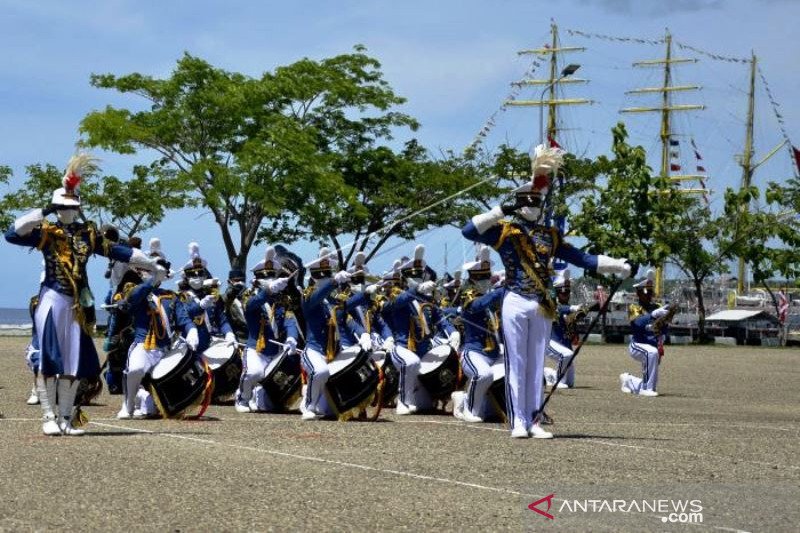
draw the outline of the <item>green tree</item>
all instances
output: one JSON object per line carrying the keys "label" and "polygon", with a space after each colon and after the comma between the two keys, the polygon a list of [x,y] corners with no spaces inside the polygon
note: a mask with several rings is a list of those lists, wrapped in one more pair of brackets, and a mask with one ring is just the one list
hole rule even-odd
{"label": "green tree", "polygon": [[728,223],[727,216],[714,217],[708,207],[702,204],[695,198],[684,198],[684,206],[681,208],[677,226],[664,234],[664,241],[670,251],[668,262],[677,266],[692,283],[697,303],[698,319],[698,342],[703,343],[710,341],[706,334],[706,305],[702,286],[706,280],[715,274],[726,272],[728,261],[731,257],[731,249],[721,244],[723,227]]}
{"label": "green tree", "polygon": [[797,185],[790,180],[787,184],[769,183],[765,191],[765,205],[758,210],[742,209],[743,205],[749,205],[760,198],[760,192],[756,186],[738,191],[727,189],[725,196],[725,212],[728,218],[734,221],[724,232],[724,247],[730,250],[732,257],[741,257],[750,268],[755,283],[763,287],[770,295],[776,314],[778,313],[778,301],[767,281],[777,276],[787,280],[797,280],[800,275],[800,220],[797,209],[798,205]]}
{"label": "green tree", "polygon": [[335,167],[342,154],[352,146],[368,146],[380,139],[389,139],[396,128],[418,126],[412,118],[392,109],[404,102],[384,81],[379,62],[365,54],[365,48],[357,46],[353,53],[316,61],[306,58],[255,78],[214,67],[201,59],[185,53],[169,78],[159,79],[137,73],[122,76],[92,75],[93,86],[142,97],[146,109],[136,111],[109,106],[88,114],[80,125],[86,144],[125,154],[154,154],[150,170],[169,184],[166,190],[189,194],[199,205],[209,210],[218,226],[231,266],[243,268],[264,224],[261,236],[288,242],[306,235],[307,229],[298,224],[298,204],[335,205],[337,198],[344,198],[342,210],[355,203],[355,194]]}
{"label": "green tree", "polygon": [[[682,199],[674,184],[664,177],[654,176],[646,161],[646,151],[640,146],[632,146],[627,143],[627,133],[624,124],[620,123],[612,129],[613,139],[612,151],[614,158],[598,157],[593,167],[588,163],[584,164],[583,177],[587,184],[582,189],[581,211],[569,219],[572,231],[588,240],[592,251],[619,257],[625,257],[635,263],[661,265],[669,254],[668,235],[678,226]],[[594,178],[594,185],[587,185]]]}
{"label": "green tree", "polygon": [[[277,240],[288,235],[285,225],[294,222],[292,237],[328,242],[337,252],[340,264],[347,265],[357,251],[365,251],[368,262],[391,237],[413,239],[417,233],[428,228],[459,223],[471,213],[471,205],[460,196],[439,202],[458,193],[466,188],[480,183],[481,177],[470,172],[457,157],[450,154],[436,160],[415,140],[410,140],[397,152],[389,147],[367,143],[354,143],[348,150],[335,154],[332,170],[341,177],[345,189],[343,194],[330,195],[325,191],[312,191],[300,202],[294,202],[280,218],[268,222],[262,230],[261,237],[268,240]],[[470,199],[492,187],[489,183],[475,188],[476,193],[463,197]]]}
{"label": "green tree", "polygon": [[[148,229],[162,221],[167,211],[187,205],[188,199],[179,191],[169,191],[169,181],[151,175],[146,167],[136,166],[132,179],[122,180],[115,176],[91,174],[83,177],[80,187],[82,211],[88,218],[97,222],[111,224],[129,235]],[[51,164],[33,164],[26,167],[27,178],[20,188],[0,198],[0,222],[8,228],[16,215],[33,208],[48,206],[54,190],[62,186],[63,171]],[[11,168],[0,166],[0,183],[9,184],[12,176]]]}

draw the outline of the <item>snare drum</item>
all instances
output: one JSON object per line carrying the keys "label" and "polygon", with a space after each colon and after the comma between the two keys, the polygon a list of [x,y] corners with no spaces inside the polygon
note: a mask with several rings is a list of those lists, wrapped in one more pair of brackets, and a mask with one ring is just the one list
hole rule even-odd
{"label": "snare drum", "polygon": [[339,420],[346,420],[355,416],[359,416],[363,411],[372,411],[367,413],[367,417],[373,419],[377,418],[381,404],[381,380],[380,371],[368,353],[360,350],[343,350],[335,359],[328,364],[330,376],[326,383],[326,393],[328,401],[328,405]]}
{"label": "snare drum", "polygon": [[204,360],[192,351],[184,344],[180,344],[169,351],[155,366],[152,370],[148,384],[149,389],[155,400],[160,413],[166,418],[185,417],[188,409],[197,406],[199,411],[191,416],[201,416],[205,411],[210,401],[213,390],[213,376]]}
{"label": "snare drum", "polygon": [[386,351],[373,351],[371,355],[374,363],[383,373],[382,404],[385,408],[394,406],[394,402],[399,392],[399,380],[400,376],[399,372],[391,362]]}
{"label": "snare drum", "polygon": [[301,371],[300,358],[298,354],[288,355],[285,351],[275,357],[267,369],[265,378],[260,383],[272,406],[277,410],[287,411],[295,409],[300,397],[301,385]]}
{"label": "snare drum", "polygon": [[434,347],[421,358],[420,365],[419,381],[430,395],[431,400],[449,400],[451,393],[455,391],[458,383],[459,363],[456,351],[450,346],[445,344]]}
{"label": "snare drum", "polygon": [[213,338],[209,347],[203,353],[203,357],[212,373],[214,380],[214,398],[222,398],[232,394],[237,390],[242,372],[242,354],[239,345],[229,343],[221,338]]}

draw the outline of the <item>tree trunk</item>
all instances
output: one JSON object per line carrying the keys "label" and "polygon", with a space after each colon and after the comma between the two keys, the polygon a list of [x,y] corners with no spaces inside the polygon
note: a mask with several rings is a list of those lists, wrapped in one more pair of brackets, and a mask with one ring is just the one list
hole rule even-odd
{"label": "tree trunk", "polygon": [[706,323],[706,313],[702,287],[702,280],[695,277],[693,280],[695,288],[695,293],[697,298],[698,320],[698,343],[703,344],[707,343],[709,340],[706,335],[706,331],[705,327]]}

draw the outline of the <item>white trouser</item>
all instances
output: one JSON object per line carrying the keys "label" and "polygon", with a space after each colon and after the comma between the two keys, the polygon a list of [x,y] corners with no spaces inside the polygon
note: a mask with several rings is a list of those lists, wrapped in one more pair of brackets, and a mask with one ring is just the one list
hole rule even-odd
{"label": "white trouser", "polygon": [[[572,359],[574,354],[573,350],[551,339],[547,347],[546,356],[555,361],[557,365],[556,374],[556,381],[562,375]],[[574,387],[575,379],[575,366],[574,362],[569,368],[562,382],[570,387]]]}
{"label": "white trouser", "polygon": [[539,312],[539,303],[535,300],[527,298],[512,292],[507,292],[503,300],[502,315],[504,342],[506,349],[505,365],[506,377],[506,396],[507,412],[512,431],[518,428],[529,430],[532,424],[533,413],[540,409],[544,390],[543,382],[544,352],[550,337],[552,322]]}
{"label": "white trouser", "polygon": [[625,383],[634,394],[638,394],[643,389],[652,391],[656,390],[658,375],[659,358],[657,347],[646,344],[631,342],[629,348],[630,356],[642,364],[642,379],[629,375]]}
{"label": "white trouser", "polygon": [[144,343],[136,343],[131,346],[128,355],[127,365],[125,371],[125,392],[123,402],[123,406],[129,413],[133,413],[135,406],[135,402],[140,384],[144,376],[151,371],[164,355],[165,351],[161,348],[157,348],[148,350],[144,348]]}
{"label": "white trouser", "polygon": [[252,396],[254,386],[261,381],[265,377],[267,369],[276,356],[267,356],[261,354],[253,348],[247,348],[243,360],[243,367],[238,390],[236,397],[236,402],[244,405],[248,404]]}
{"label": "white trouser", "polygon": [[77,321],[73,307],[74,298],[57,292],[44,286],[40,293],[38,305],[35,312],[34,317],[40,349],[40,367],[44,361],[46,356],[52,358],[52,354],[45,354],[50,348],[44,341],[45,328],[48,316],[50,315],[55,334],[62,363],[64,376],[76,376],[78,371],[80,356],[80,326]]}
{"label": "white trouser", "polygon": [[473,350],[463,351],[461,360],[464,373],[469,379],[465,403],[465,407],[473,416],[483,417],[485,410],[485,404],[487,392],[493,381],[492,365],[493,361],[482,352]]}
{"label": "white trouser", "polygon": [[311,411],[318,414],[324,414],[326,403],[323,397],[325,384],[329,377],[329,370],[325,355],[313,349],[306,348],[301,358],[301,362],[304,369],[307,374],[307,383],[303,405],[304,411]]}
{"label": "white trouser", "polygon": [[420,370],[420,357],[416,354],[404,346],[396,345],[391,354],[391,359],[393,364],[400,374],[399,383],[399,391],[400,401],[407,406],[417,406],[416,392],[419,372]]}

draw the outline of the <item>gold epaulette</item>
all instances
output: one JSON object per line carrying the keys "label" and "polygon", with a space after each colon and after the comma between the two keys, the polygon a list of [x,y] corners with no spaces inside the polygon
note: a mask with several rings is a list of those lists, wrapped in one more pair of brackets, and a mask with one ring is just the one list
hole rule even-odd
{"label": "gold epaulette", "polygon": [[462,292],[462,302],[461,306],[463,310],[467,310],[473,301],[479,297],[477,291],[473,288],[469,288]]}
{"label": "gold epaulette", "polygon": [[178,293],[178,298],[181,302],[186,303],[192,302],[194,300],[192,296],[187,292],[185,291],[180,291],[182,292]]}
{"label": "gold epaulette", "polygon": [[314,285],[310,285],[303,290],[303,298],[308,299],[314,291],[315,287]]}
{"label": "gold epaulette", "polygon": [[645,309],[641,305],[637,304],[629,304],[628,314],[629,322],[631,322],[646,313]]}

